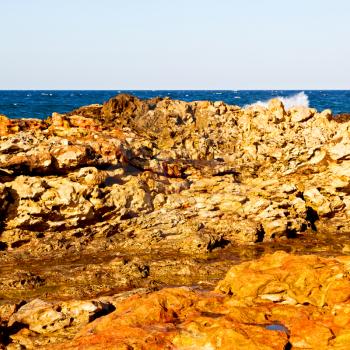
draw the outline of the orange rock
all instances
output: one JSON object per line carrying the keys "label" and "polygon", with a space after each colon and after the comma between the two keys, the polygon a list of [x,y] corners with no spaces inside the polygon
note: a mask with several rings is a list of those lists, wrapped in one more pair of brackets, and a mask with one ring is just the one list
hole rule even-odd
{"label": "orange rock", "polygon": [[135,295],[117,305],[117,310],[111,314],[96,320],[82,330],[71,342],[58,345],[53,349],[210,349],[231,350],[240,349],[257,350],[310,349],[348,349],[350,337],[350,304],[348,284],[348,271],[350,267],[347,259],[326,259],[315,256],[296,256],[279,252],[251,262],[243,263],[231,269],[224,280],[220,282],[215,292],[195,292],[186,288],[168,289],[144,295]]}
{"label": "orange rock", "polygon": [[117,311],[108,316],[97,320],[81,331],[73,342],[55,347],[57,349],[182,349],[252,349],[271,350],[284,349],[288,341],[287,334],[283,331],[270,330],[263,324],[251,324],[233,319],[231,315],[227,316],[227,309],[224,302],[226,298],[210,293],[197,294],[187,289],[166,289],[161,291],[140,297],[136,296],[130,298],[118,306]]}
{"label": "orange rock", "polygon": [[11,120],[5,116],[0,114],[0,136],[3,136],[8,135],[10,126],[11,126]]}
{"label": "orange rock", "polygon": [[76,115],[73,115],[69,117],[69,121],[71,126],[90,130],[94,130],[97,131],[102,129],[100,124],[95,120],[93,119],[80,116]]}
{"label": "orange rock", "polygon": [[57,113],[53,113],[51,119],[50,117],[50,122],[53,127],[63,127],[64,125],[64,121],[65,119],[63,115]]}
{"label": "orange rock", "polygon": [[307,256],[295,256],[282,252],[278,252],[272,255],[267,255],[261,259],[235,266],[229,271],[224,280],[218,284],[216,291],[226,293],[231,295],[238,299],[244,298],[253,302],[260,302],[264,300],[283,302],[287,304],[309,304],[317,306],[332,305],[350,300],[350,281],[346,276],[350,268],[350,264],[345,264],[336,259],[330,260],[313,255]]}

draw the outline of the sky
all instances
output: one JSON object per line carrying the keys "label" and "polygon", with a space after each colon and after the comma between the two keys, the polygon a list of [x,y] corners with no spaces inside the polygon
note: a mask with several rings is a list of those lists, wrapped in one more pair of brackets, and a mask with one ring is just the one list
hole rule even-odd
{"label": "sky", "polygon": [[0,89],[240,89],[350,89],[350,0],[138,0],[0,0]]}

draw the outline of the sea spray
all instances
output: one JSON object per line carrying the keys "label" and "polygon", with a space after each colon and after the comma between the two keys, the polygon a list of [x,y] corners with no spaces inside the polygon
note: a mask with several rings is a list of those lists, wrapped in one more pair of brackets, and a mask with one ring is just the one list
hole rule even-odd
{"label": "sea spray", "polygon": [[[284,97],[280,96],[274,97],[282,101],[286,109],[289,109],[293,107],[300,106],[309,107],[309,99],[307,95],[305,92],[301,92],[296,94],[289,97]],[[269,100],[265,101],[258,101],[250,105],[244,106],[247,107],[256,105],[260,106],[267,107]]]}

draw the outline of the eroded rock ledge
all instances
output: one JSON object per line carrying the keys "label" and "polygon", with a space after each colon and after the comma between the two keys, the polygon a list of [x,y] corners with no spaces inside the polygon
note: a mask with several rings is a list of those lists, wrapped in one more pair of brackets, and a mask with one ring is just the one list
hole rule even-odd
{"label": "eroded rock ledge", "polygon": [[[37,254],[57,248],[57,237],[78,249],[80,244],[88,245],[97,237],[104,237],[106,242],[118,240],[127,249],[142,244],[151,248],[169,244],[185,251],[206,250],[229,243],[252,243],[284,236],[291,237],[311,229],[327,229],[335,232],[347,230],[350,198],[349,194],[350,156],[349,121],[333,117],[328,109],[318,114],[314,109],[296,108],[286,111],[280,101],[272,100],[268,108],[256,107],[242,109],[219,102],[198,102],[188,103],[166,99],[139,100],[133,96],[120,95],[104,104],[83,107],[66,115],[55,114],[46,120],[17,120],[1,119],[0,164],[1,180],[0,195],[3,231],[1,237],[1,246],[11,249],[36,241],[36,247],[30,252]],[[83,235],[88,242],[80,240]],[[131,235],[133,240],[124,239]]]}
{"label": "eroded rock ledge", "polygon": [[[296,107],[287,111],[279,100],[272,100],[267,108],[254,106],[244,109],[219,102],[202,101],[189,103],[160,98],[143,101],[129,95],[119,95],[102,105],[85,106],[64,115],[55,113],[45,120],[24,119],[12,120],[0,115],[0,239],[1,285],[0,296],[5,306],[15,312],[34,300],[33,308],[54,308],[55,312],[63,307],[54,303],[62,299],[66,303],[94,298],[94,303],[82,317],[87,322],[114,304],[109,301],[102,305],[98,298],[140,288],[158,289],[164,286],[191,285],[211,289],[239,256],[246,260],[261,255],[246,245],[282,244],[291,249],[313,250],[322,236],[325,242],[336,241],[336,250],[348,255],[350,248],[346,238],[349,231],[350,199],[350,119],[345,116],[333,116],[329,110],[319,112],[310,108]],[[5,328],[3,343],[11,346],[10,336],[17,334],[17,326],[30,321],[9,321],[6,315],[1,317]],[[66,306],[62,324],[67,325],[71,306]],[[293,245],[305,239],[310,239],[307,247]]]}
{"label": "eroded rock ledge", "polygon": [[[240,350],[331,349],[344,350],[348,349],[350,336],[350,258],[345,256],[332,259],[321,258],[314,255],[295,256],[280,251],[257,260],[234,266],[213,292],[192,290],[188,288],[171,288],[151,293],[140,293],[123,300],[115,300],[115,310],[85,326],[88,316],[101,307],[101,302],[77,302],[73,305],[64,303],[60,308],[37,301],[20,309],[10,317],[10,324],[16,319],[29,325],[13,336],[12,348],[26,339],[30,349],[41,344],[46,349],[64,350],[75,349],[195,349]],[[62,332],[69,335],[68,329],[77,333],[71,341],[53,345],[44,345],[48,338],[53,342],[62,341]],[[75,324],[80,317],[80,328]],[[66,318],[70,312],[72,319]],[[31,314],[27,313],[31,306]]]}

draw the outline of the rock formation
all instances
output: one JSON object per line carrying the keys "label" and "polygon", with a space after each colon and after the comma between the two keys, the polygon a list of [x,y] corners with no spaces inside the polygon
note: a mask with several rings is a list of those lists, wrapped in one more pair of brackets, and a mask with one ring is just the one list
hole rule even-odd
{"label": "rock formation", "polygon": [[[254,106],[244,109],[219,102],[198,101],[190,103],[163,98],[143,100],[127,95],[119,95],[102,105],[85,106],[66,114],[55,113],[47,120],[0,118],[0,204],[1,296],[6,306],[0,314],[3,326],[3,343],[10,347],[16,343],[32,349],[46,342],[37,338],[45,324],[30,326],[35,313],[49,313],[63,328],[70,328],[71,306],[57,304],[58,299],[70,303],[83,299],[94,300],[86,313],[83,305],[81,325],[111,309],[112,302],[95,299],[107,295],[117,299],[127,291],[159,289],[164,286],[196,286],[210,290],[236,260],[249,260],[277,247],[291,251],[299,250],[330,255],[349,254],[350,248],[347,239],[350,211],[350,120],[345,116],[333,116],[330,110],[319,112],[311,108],[297,107],[287,110],[279,100],[271,100],[268,107]],[[272,341],[264,342],[265,333],[274,334],[277,349],[287,346],[290,336],[284,331],[277,333],[248,321],[228,320],[220,316],[216,328],[219,333],[233,321],[240,330],[227,336],[237,339],[247,332],[252,334],[251,342],[269,350]],[[211,294],[207,296],[181,289],[151,293],[155,301],[163,293],[178,293],[181,300],[204,298],[223,300]],[[192,342],[170,326],[169,333],[180,339],[178,344],[163,334],[164,343],[184,348]],[[320,305],[306,301],[305,315],[319,313]],[[229,274],[216,290],[235,294],[226,284]],[[293,298],[288,292],[280,290],[284,298]],[[196,315],[192,320],[198,327],[202,326]],[[57,327],[47,321],[47,329]],[[27,325],[16,333],[18,325]],[[59,334],[57,343],[65,338]],[[184,327],[196,327],[187,322]],[[166,333],[162,324],[160,332]]]}
{"label": "rock formation", "polygon": [[[213,349],[227,350],[243,349],[254,350],[315,349],[348,349],[350,336],[350,257],[339,257],[335,259],[326,259],[315,256],[294,256],[286,253],[278,252],[272,255],[267,255],[257,261],[245,263],[234,267],[230,270],[224,280],[219,283],[214,292],[200,292],[185,288],[164,289],[158,292],[134,296],[116,303],[116,310],[107,316],[99,318],[81,329],[72,341],[48,348],[57,350],[80,349]],[[62,328],[58,320],[52,326]],[[29,328],[35,329],[36,324],[32,323]],[[42,333],[41,327],[37,332]]]}

